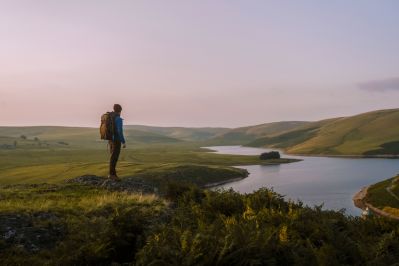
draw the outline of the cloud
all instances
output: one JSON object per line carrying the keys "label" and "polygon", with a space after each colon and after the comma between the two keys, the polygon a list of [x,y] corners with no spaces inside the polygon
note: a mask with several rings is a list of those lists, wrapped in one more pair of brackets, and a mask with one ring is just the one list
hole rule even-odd
{"label": "cloud", "polygon": [[366,91],[379,92],[395,91],[399,91],[399,77],[392,77],[394,78],[390,78],[378,80],[373,80],[361,83],[358,84],[358,88],[359,88]]}

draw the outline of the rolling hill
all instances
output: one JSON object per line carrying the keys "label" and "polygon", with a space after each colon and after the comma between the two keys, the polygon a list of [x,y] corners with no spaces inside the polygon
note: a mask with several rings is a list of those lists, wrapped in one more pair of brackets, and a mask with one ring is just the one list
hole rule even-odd
{"label": "rolling hill", "polygon": [[[139,125],[125,125],[125,135],[129,142],[133,144],[195,142],[200,146],[223,145],[241,145],[257,147],[266,147],[284,149],[287,153],[298,154],[339,155],[399,155],[399,109],[390,109],[388,110],[380,110],[347,117],[332,118],[314,122],[296,121],[290,121],[276,122],[231,129],[225,128],[213,128],[159,127]],[[13,149],[16,141],[18,147],[29,148],[49,147],[70,148],[95,148],[104,146],[104,142],[99,140],[98,128],[77,127],[36,126],[38,127],[0,127],[0,149]],[[27,139],[21,138],[22,134]]]}
{"label": "rolling hill", "polygon": [[270,137],[290,131],[299,127],[304,126],[311,122],[297,121],[285,121],[283,122],[275,122],[262,124],[253,126],[241,127],[230,130],[217,135],[210,141],[219,144],[230,145],[239,144],[241,145],[255,140],[262,137]]}
{"label": "rolling hill", "polygon": [[200,128],[178,127],[162,127],[139,125],[128,125],[124,127],[128,130],[136,130],[146,132],[154,133],[158,134],[172,138],[187,141],[202,141],[207,140],[213,138],[218,135],[231,130],[228,128],[216,128],[208,127]]}
{"label": "rolling hill", "polygon": [[[15,141],[17,147],[24,148],[41,148],[46,147],[55,148],[59,147],[64,148],[92,148],[103,147],[105,142],[99,139],[99,132],[98,128],[84,127],[43,126],[31,126],[29,127],[0,127],[0,149],[10,149],[15,148]],[[203,128],[169,127],[159,127],[139,125],[126,125],[124,128],[124,134],[130,144],[172,143],[191,141],[202,141],[207,140],[229,130],[228,128]]]}
{"label": "rolling hill", "polygon": [[264,146],[284,149],[287,153],[298,154],[340,155],[395,155],[399,154],[399,109],[389,109],[370,112],[348,117],[335,118],[315,122],[311,122],[287,132],[272,136],[263,136],[247,143],[244,145],[260,147]]}
{"label": "rolling hill", "polygon": [[[98,128],[80,127],[41,126],[35,126],[33,127],[0,127],[0,148],[13,148],[15,140],[17,143],[17,147],[30,148],[39,148],[46,147],[55,148],[60,147],[67,148],[96,148],[103,147],[105,142],[99,139],[99,132]],[[133,129],[125,129],[125,137],[129,139],[129,143],[136,144],[163,143],[172,143],[181,142],[181,140],[152,132]]]}

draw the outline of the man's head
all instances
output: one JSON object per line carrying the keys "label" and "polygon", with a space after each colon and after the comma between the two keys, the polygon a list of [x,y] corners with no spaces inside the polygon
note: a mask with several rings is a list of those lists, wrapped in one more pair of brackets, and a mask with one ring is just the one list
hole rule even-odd
{"label": "man's head", "polygon": [[114,104],[113,108],[114,110],[114,112],[119,113],[121,113],[122,109],[121,105],[117,104]]}

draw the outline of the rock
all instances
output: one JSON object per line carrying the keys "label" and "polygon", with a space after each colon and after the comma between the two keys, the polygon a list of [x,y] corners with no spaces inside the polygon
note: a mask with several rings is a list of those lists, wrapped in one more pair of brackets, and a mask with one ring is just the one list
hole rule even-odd
{"label": "rock", "polygon": [[86,185],[99,186],[106,180],[104,177],[101,177],[93,175],[84,175],[65,181],[68,183],[78,183]]}
{"label": "rock", "polygon": [[[54,247],[57,241],[58,241],[64,237],[66,231],[64,226],[55,214],[47,212],[37,212],[39,213],[27,214],[4,213],[0,214],[0,240],[4,240],[8,247],[19,247],[33,253],[40,251],[42,249],[50,249]],[[40,222],[42,223],[35,223],[35,221]]]}

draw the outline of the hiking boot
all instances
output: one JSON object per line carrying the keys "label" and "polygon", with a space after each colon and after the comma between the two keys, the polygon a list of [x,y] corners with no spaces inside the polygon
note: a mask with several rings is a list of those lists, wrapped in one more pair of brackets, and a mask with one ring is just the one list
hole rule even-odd
{"label": "hiking boot", "polygon": [[116,175],[110,175],[109,174],[108,179],[115,181],[121,181],[121,179]]}

